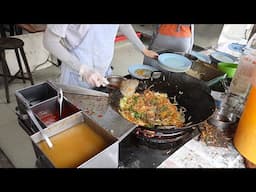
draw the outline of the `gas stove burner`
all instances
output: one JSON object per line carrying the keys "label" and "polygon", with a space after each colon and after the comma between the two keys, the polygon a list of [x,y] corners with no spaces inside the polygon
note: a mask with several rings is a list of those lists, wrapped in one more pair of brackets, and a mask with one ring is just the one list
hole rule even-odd
{"label": "gas stove burner", "polygon": [[129,135],[120,142],[120,149],[119,164],[124,167],[131,168],[155,168],[158,166],[172,154],[190,140],[194,138],[200,134],[198,126],[194,128],[196,129],[192,129],[183,135],[183,137],[178,139],[178,137],[176,141],[170,141],[170,138],[167,139],[149,138],[136,134],[136,132],[139,127],[134,129]]}
{"label": "gas stove burner", "polygon": [[139,127],[133,131],[133,134],[140,144],[145,145],[151,148],[164,150],[167,149],[174,147],[183,142],[189,138],[191,138],[191,136],[195,129],[171,133],[164,133],[148,130],[142,129]]}
{"label": "gas stove burner", "polygon": [[185,134],[186,132],[187,131],[183,131],[183,130],[170,133],[165,133],[158,131],[158,132],[156,131],[148,130],[144,128],[138,127],[136,130],[135,134],[138,135],[140,135],[148,138],[155,139],[163,140],[164,139],[171,139],[176,138]]}

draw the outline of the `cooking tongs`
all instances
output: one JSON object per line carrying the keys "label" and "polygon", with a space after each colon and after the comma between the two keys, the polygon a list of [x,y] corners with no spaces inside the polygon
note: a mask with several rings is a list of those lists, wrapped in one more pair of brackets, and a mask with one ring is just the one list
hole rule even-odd
{"label": "cooking tongs", "polygon": [[27,112],[29,116],[33,122],[39,130],[41,134],[45,140],[47,144],[49,147],[50,148],[54,147],[53,146],[52,142],[51,141],[47,135],[45,134],[43,129],[39,123],[38,122],[31,109],[28,109]]}

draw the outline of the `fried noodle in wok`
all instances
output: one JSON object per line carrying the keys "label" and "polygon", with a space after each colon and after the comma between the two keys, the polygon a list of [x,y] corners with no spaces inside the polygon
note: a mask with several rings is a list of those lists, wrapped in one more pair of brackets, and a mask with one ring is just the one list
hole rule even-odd
{"label": "fried noodle in wok", "polygon": [[120,112],[124,118],[138,125],[148,127],[153,127],[157,125],[162,126],[171,126],[182,127],[185,121],[184,114],[184,110],[178,110],[177,106],[171,103],[169,99],[167,94],[151,91],[147,89],[142,94],[136,93],[128,97],[123,97],[120,101]]}

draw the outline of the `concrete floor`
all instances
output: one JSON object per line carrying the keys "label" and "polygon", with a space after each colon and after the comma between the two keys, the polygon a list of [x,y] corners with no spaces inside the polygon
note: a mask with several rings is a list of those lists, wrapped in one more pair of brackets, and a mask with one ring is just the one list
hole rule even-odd
{"label": "concrete floor", "polygon": [[0,168],[13,168],[14,166],[13,165],[8,158],[3,152],[0,148]]}

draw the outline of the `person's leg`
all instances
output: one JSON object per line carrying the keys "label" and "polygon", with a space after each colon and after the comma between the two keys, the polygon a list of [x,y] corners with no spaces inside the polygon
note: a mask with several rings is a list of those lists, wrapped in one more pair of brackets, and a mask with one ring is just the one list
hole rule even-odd
{"label": "person's leg", "polygon": [[4,28],[4,24],[0,24],[0,31],[1,37],[6,37],[5,29]]}
{"label": "person's leg", "polygon": [[18,27],[20,26],[15,25],[14,27],[15,35],[22,35],[23,33],[22,28]]}

